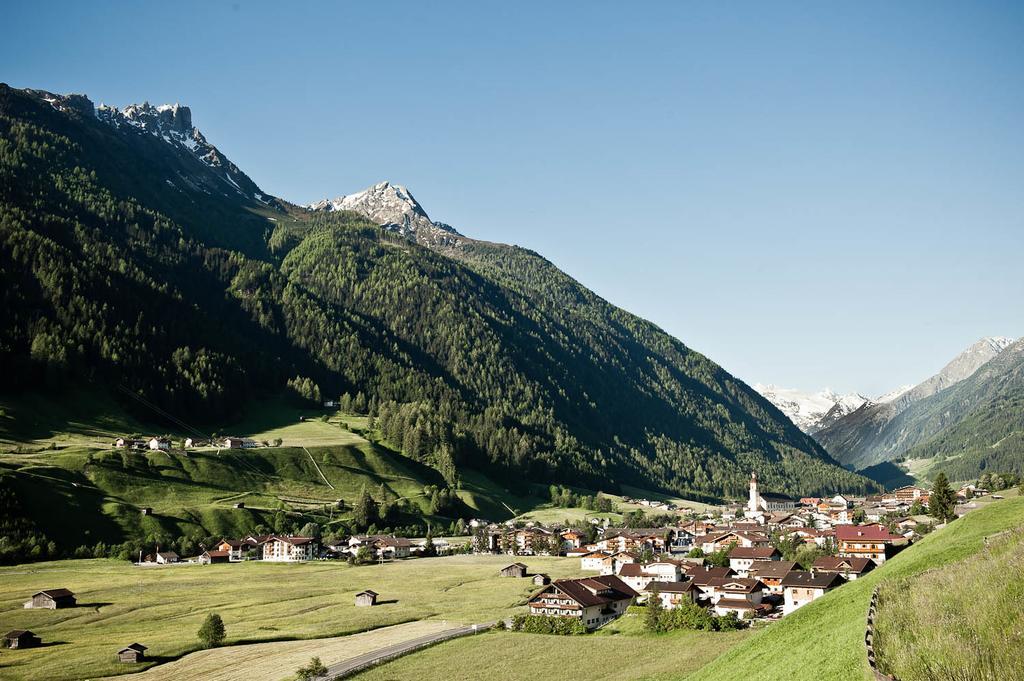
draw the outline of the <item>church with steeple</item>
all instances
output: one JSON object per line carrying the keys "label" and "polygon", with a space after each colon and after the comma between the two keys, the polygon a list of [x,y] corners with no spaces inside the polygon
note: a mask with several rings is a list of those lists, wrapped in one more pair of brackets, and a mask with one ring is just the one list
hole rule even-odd
{"label": "church with steeple", "polygon": [[795,499],[784,495],[769,493],[761,493],[758,488],[757,472],[752,472],[749,487],[749,496],[745,516],[749,518],[755,518],[763,521],[766,514],[779,511],[791,511],[796,509],[797,503]]}

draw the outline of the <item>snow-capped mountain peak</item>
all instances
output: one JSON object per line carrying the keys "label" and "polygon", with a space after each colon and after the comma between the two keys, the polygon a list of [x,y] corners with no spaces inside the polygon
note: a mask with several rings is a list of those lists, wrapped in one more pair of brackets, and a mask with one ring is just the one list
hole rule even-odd
{"label": "snow-capped mountain peak", "polygon": [[809,433],[816,431],[824,425],[823,421],[830,422],[855,411],[869,401],[866,397],[858,393],[839,394],[829,388],[813,393],[773,385],[755,384],[754,389],[771,402],[802,430]]}
{"label": "snow-capped mountain peak", "polygon": [[353,211],[383,226],[418,242],[430,245],[457,246],[463,238],[455,229],[446,224],[432,221],[423,208],[405,186],[383,181],[356,193],[340,196],[334,199],[326,199],[307,205],[308,209],[316,211]]}

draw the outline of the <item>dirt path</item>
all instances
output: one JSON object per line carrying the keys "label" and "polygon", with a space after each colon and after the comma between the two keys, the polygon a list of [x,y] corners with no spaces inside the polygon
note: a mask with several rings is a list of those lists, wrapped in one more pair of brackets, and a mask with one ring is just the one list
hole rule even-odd
{"label": "dirt path", "polygon": [[130,679],[134,681],[243,681],[279,681],[292,675],[298,668],[307,664],[313,656],[319,656],[325,665],[340,668],[349,661],[378,656],[383,651],[387,651],[416,642],[422,647],[424,639],[449,635],[464,628],[459,625],[440,621],[421,620],[341,637],[228,646],[191,653],[177,660],[156,666],[146,671],[128,676],[112,677],[106,681]]}

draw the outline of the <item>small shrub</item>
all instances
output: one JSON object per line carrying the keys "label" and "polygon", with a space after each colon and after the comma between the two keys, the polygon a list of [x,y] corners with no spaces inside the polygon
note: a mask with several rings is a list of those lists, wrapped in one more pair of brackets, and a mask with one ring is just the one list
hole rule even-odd
{"label": "small shrub", "polygon": [[226,632],[223,621],[219,615],[215,613],[210,613],[207,617],[197,633],[198,638],[205,648],[212,648],[221,644],[225,640]]}
{"label": "small shrub", "polygon": [[587,633],[587,629],[580,620],[575,618],[541,615],[531,615],[519,614],[512,618],[511,630],[529,633],[564,635],[578,635]]}

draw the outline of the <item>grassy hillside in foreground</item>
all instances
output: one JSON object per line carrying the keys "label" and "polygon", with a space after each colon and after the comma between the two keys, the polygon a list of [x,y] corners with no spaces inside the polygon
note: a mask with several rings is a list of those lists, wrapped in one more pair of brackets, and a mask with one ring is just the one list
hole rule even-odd
{"label": "grassy hillside in foreground", "polygon": [[989,542],[973,559],[959,562],[912,578],[888,581],[879,591],[874,644],[880,670],[904,681],[929,681],[936,678],[978,681],[1000,681],[1004,679],[1024,679],[1024,612],[1020,607],[1024,594],[1024,532],[1018,530]]}
{"label": "grassy hillside in foreground", "polygon": [[[148,653],[163,661],[199,649],[196,632],[208,613],[217,611],[225,621],[228,644],[251,642],[332,637],[420,619],[433,619],[469,623],[490,621],[511,613],[533,592],[532,580],[500,578],[497,571],[510,560],[501,556],[454,556],[357,567],[334,561],[287,565],[256,562],[205,566],[193,565],[141,568],[113,560],[72,560],[0,568],[0,630],[29,629],[42,637],[44,648],[20,651],[0,650],[0,677],[6,681],[70,680],[139,671],[139,667],[116,664],[114,652],[134,640],[150,647]],[[21,605],[36,590],[61,586],[74,591],[81,607],[63,610],[24,610]],[[533,557],[525,561],[532,571],[545,572],[556,578],[579,575],[578,559]],[[353,606],[354,593],[370,588],[381,594],[378,606],[369,609]]]}
{"label": "grassy hillside in foreground", "polygon": [[970,557],[981,549],[986,536],[1024,525],[1024,498],[1016,497],[994,502],[969,514],[904,551],[864,578],[851,582],[758,633],[693,674],[685,677],[689,681],[747,681],[755,669],[758,681],[818,681],[825,679],[845,680],[870,679],[863,639],[868,605],[872,591],[879,582],[918,575],[926,570]]}
{"label": "grassy hillside in foreground", "polygon": [[389,681],[437,678],[441,669],[446,681],[478,681],[482,679],[500,679],[504,681],[537,681],[543,679],[585,678],[589,681],[667,681],[702,666],[749,636],[747,631],[718,632],[676,631],[652,636],[642,631],[639,615],[628,614],[597,633],[583,636],[560,636],[497,631],[444,643],[365,672],[355,677],[360,681]]}

